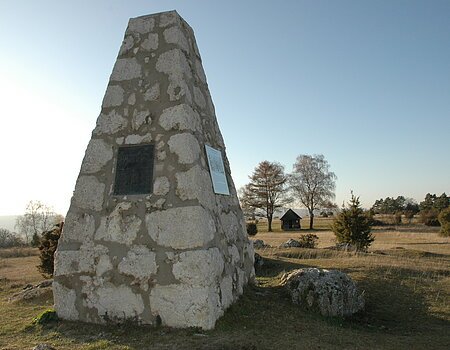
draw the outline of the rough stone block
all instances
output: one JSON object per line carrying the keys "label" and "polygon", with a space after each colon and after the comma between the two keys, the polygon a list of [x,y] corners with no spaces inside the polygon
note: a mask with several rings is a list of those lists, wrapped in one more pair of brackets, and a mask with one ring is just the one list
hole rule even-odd
{"label": "rough stone block", "polygon": [[163,176],[155,179],[154,185],[153,188],[153,193],[156,195],[163,196],[167,194],[169,192],[170,188],[170,183],[167,177]]}
{"label": "rough stone block", "polygon": [[183,283],[188,284],[189,283],[202,286],[213,286],[218,284],[224,268],[224,264],[223,257],[218,248],[213,248],[206,250],[195,250],[181,253],[174,259],[178,261],[173,265],[173,273],[176,279]]}
{"label": "rough stone block", "polygon": [[153,51],[157,49],[158,47],[158,34],[154,33],[150,33],[146,39],[145,39],[141,45],[142,48],[147,51]]}
{"label": "rough stone block", "polygon": [[79,273],[91,273],[95,271],[96,260],[102,255],[108,253],[108,249],[104,246],[100,245],[93,245],[92,241],[86,241],[80,248],[79,250],[58,250],[55,254],[55,258],[60,263],[55,266],[54,275],[55,276],[71,275]]}
{"label": "rough stone block", "polygon": [[151,290],[150,297],[150,303],[152,306],[152,314],[160,316],[163,325],[174,327],[186,327],[186,325],[191,325],[191,327],[200,327],[204,329],[213,329],[216,319],[224,313],[221,308],[218,294],[215,288],[207,287],[200,287],[183,284],[175,284],[177,285],[157,286]]}
{"label": "rough stone block", "polygon": [[189,52],[189,45],[188,41],[183,33],[179,27],[174,26],[167,29],[163,31],[164,38],[166,42],[170,44],[174,44],[178,46],[182,49],[187,52]]}
{"label": "rough stone block", "polygon": [[169,147],[170,151],[178,156],[178,162],[181,164],[191,164],[195,162],[199,158],[200,154],[200,147],[197,140],[195,136],[189,133],[183,133],[171,136],[168,142]]}
{"label": "rough stone block", "polygon": [[148,288],[148,282],[152,276],[156,274],[157,270],[156,258],[156,254],[150,251],[146,246],[139,245],[131,248],[126,257],[124,257],[118,266],[118,271],[122,274],[131,276],[135,278],[134,283],[140,284],[142,289],[147,290]]}
{"label": "rough stone block", "polygon": [[99,181],[96,177],[92,176],[80,176],[77,181],[75,188],[73,199],[74,204],[78,207],[82,209],[98,211],[102,210],[103,198],[105,190],[105,185]]}
{"label": "rough stone block", "polygon": [[113,153],[112,146],[107,143],[101,139],[91,139],[88,145],[83,162],[81,168],[81,172],[86,174],[90,174],[95,173],[101,170],[113,157]]}
{"label": "rough stone block", "polygon": [[176,249],[188,249],[202,247],[213,239],[215,230],[215,224],[210,212],[199,206],[194,206],[190,207],[182,207],[164,210],[165,211],[156,211],[146,215],[146,222],[147,230],[152,239],[159,245]]}
{"label": "rough stone block", "polygon": [[114,110],[113,109],[110,113],[106,114],[101,113],[97,121],[97,125],[94,130],[94,134],[103,135],[111,135],[116,133],[126,128],[128,124],[127,120]]}
{"label": "rough stone block", "polygon": [[155,19],[151,17],[146,16],[142,16],[144,17],[141,17],[130,19],[128,26],[127,32],[145,34],[150,32],[153,31],[155,24]]}
{"label": "rough stone block", "polygon": [[109,216],[101,218],[100,224],[95,235],[95,239],[100,240],[114,242],[124,244],[130,246],[137,235],[141,225],[142,220],[137,215],[128,215],[127,212],[131,207],[131,203],[125,201],[124,203],[118,204]]}
{"label": "rough stone block", "polygon": [[132,125],[134,130],[138,130],[145,124],[150,125],[152,121],[150,112],[148,110],[138,111],[135,110],[134,114],[133,112]]}
{"label": "rough stone block", "polygon": [[118,59],[111,75],[111,81],[118,81],[129,80],[141,77],[141,67],[135,58]]}
{"label": "rough stone block", "polygon": [[117,321],[122,322],[126,320],[133,321],[141,321],[140,316],[144,310],[144,305],[142,296],[134,293],[130,287],[123,285],[116,286],[111,283],[86,276],[81,278],[83,283],[82,291],[86,296],[83,302],[88,309],[96,309],[100,322],[112,322]]}
{"label": "rough stone block", "polygon": [[213,194],[211,193],[212,183],[209,175],[206,170],[201,169],[200,166],[196,165],[186,172],[180,172],[175,175],[177,183],[176,192],[180,199],[185,200],[198,200],[199,203],[206,208],[212,208],[214,201]]}
{"label": "rough stone block", "polygon": [[117,85],[118,86],[115,85],[108,87],[105,96],[103,100],[103,107],[107,108],[110,107],[115,107],[119,106],[123,103],[124,97],[124,91],[122,87]]}
{"label": "rough stone block", "polygon": [[72,320],[74,321],[79,319],[79,314],[77,310],[75,305],[76,299],[76,291],[65,287],[61,284],[57,282],[53,282],[53,288],[54,300],[56,307],[57,314],[62,318],[68,320]]}
{"label": "rough stone block", "polygon": [[172,130],[190,130],[196,132],[202,132],[201,126],[200,117],[189,105],[185,104],[181,104],[165,109],[159,119],[159,122],[162,128],[167,131]]}
{"label": "rough stone block", "polygon": [[[60,239],[60,242],[64,242],[73,241],[82,243],[88,240],[92,240],[94,235],[95,229],[95,219],[93,215],[85,214],[80,214],[73,211],[69,212],[65,219],[64,228],[63,234]],[[65,233],[70,231],[70,234]]]}
{"label": "rough stone block", "polygon": [[160,87],[159,83],[156,83],[150,87],[144,94],[144,100],[147,101],[153,101],[157,100],[160,96]]}

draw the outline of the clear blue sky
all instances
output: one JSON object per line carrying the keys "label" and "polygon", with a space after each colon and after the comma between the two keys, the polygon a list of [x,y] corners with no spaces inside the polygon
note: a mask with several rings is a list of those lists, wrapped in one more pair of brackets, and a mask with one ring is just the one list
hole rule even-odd
{"label": "clear blue sky", "polygon": [[204,1],[26,1],[17,0],[0,2],[0,75],[0,91],[2,136],[0,143],[2,166],[0,177],[0,215],[21,213],[28,199],[39,199],[65,214],[87,143],[99,112],[105,89],[127,25],[128,18],[151,13],[175,9],[188,21],[195,31],[236,185],[244,185],[255,166],[262,160],[279,161],[290,171],[298,154],[323,154],[337,176],[337,204],[349,198],[351,189],[359,196],[366,207],[381,197],[403,195],[420,200],[428,193],[450,192],[450,1]]}

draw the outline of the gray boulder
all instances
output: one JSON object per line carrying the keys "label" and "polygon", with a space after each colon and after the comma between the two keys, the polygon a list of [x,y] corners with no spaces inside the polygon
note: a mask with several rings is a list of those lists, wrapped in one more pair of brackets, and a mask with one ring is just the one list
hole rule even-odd
{"label": "gray boulder", "polygon": [[301,243],[299,241],[292,239],[290,239],[284,243],[280,245],[280,248],[284,248],[297,247],[301,247]]}
{"label": "gray boulder", "polygon": [[53,279],[48,279],[50,280],[45,280],[35,285],[28,284],[19,292],[12,295],[9,299],[9,301],[17,302],[35,300],[33,299],[52,297],[52,287]]}
{"label": "gray boulder", "polygon": [[267,247],[267,246],[264,242],[264,241],[260,239],[257,239],[253,241],[253,246],[255,249],[259,249]]}
{"label": "gray boulder", "polygon": [[365,302],[362,294],[358,291],[356,286],[349,276],[342,272],[335,270],[329,270],[314,268],[306,268],[292,271],[283,275],[281,281],[291,296],[293,303],[301,305],[324,316],[343,317],[352,315],[364,309]]}

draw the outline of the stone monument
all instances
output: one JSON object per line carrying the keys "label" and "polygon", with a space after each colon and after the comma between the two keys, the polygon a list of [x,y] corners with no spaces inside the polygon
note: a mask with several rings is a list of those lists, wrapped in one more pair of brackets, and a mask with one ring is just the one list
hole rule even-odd
{"label": "stone monument", "polygon": [[84,157],[55,257],[54,298],[56,310],[60,318],[97,323],[132,321],[143,324],[161,324],[173,327],[199,327],[210,330],[224,312],[243,292],[243,287],[254,278],[253,247],[247,237],[244,220],[230,173],[230,169],[192,28],[174,11],[130,19],[103,101],[101,112]]}

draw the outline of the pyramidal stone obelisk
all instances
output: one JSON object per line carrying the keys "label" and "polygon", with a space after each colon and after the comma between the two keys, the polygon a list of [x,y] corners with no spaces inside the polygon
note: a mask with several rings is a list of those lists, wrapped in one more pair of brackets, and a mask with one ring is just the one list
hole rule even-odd
{"label": "pyramidal stone obelisk", "polygon": [[132,321],[143,324],[161,324],[173,327],[199,327],[210,330],[224,312],[243,292],[243,287],[254,278],[253,247],[247,236],[243,216],[231,176],[224,143],[218,125],[193,31],[175,11],[130,19],[103,101],[101,112],[84,157],[55,257],[55,269],[53,286],[55,307],[60,318],[98,323]]}

